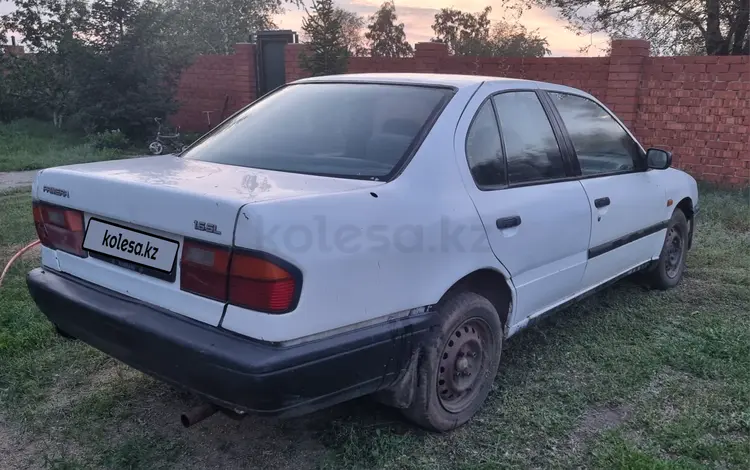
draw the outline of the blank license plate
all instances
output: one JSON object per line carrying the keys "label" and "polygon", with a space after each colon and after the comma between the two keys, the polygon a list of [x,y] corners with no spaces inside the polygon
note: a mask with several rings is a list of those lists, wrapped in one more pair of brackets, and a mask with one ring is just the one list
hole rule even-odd
{"label": "blank license plate", "polygon": [[174,264],[179,247],[179,243],[168,239],[97,220],[92,218],[89,221],[83,245],[85,249],[156,269],[165,272],[171,272]]}

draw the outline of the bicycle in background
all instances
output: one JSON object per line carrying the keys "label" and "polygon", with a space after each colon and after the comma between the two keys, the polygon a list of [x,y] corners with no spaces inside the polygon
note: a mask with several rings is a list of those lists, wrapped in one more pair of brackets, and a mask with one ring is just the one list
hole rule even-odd
{"label": "bicycle in background", "polygon": [[157,124],[157,133],[155,138],[148,146],[150,152],[154,155],[162,155],[167,150],[171,153],[178,153],[182,151],[186,148],[182,140],[179,125],[175,130],[175,134],[163,134],[162,131],[163,127],[161,118],[154,118],[154,120]]}

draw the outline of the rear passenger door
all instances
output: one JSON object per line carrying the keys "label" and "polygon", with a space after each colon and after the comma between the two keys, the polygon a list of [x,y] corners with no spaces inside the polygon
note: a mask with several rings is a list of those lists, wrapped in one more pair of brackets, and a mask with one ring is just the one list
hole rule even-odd
{"label": "rear passenger door", "polygon": [[591,224],[592,228],[588,254],[589,260],[583,280],[583,288],[589,288],[615,277],[659,255],[664,240],[666,223],[663,219],[666,202],[666,192],[652,171],[646,171],[645,154],[639,145],[625,129],[603,106],[586,96],[549,90],[547,95],[557,112],[575,155],[576,173],[580,174],[580,182],[585,190],[590,204],[592,217]]}
{"label": "rear passenger door", "polygon": [[586,265],[591,216],[586,194],[578,181],[568,180],[572,170],[558,142],[562,134],[551,124],[537,90],[502,90],[502,84],[491,82],[483,85],[464,111],[456,133],[455,149],[462,172],[467,189],[475,204],[494,254],[509,272],[516,290],[516,304],[510,326],[546,310],[572,296],[579,290]]}

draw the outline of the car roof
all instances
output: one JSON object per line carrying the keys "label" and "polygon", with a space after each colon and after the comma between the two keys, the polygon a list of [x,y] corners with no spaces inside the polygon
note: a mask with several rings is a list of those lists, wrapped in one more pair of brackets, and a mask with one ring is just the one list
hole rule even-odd
{"label": "car roof", "polygon": [[507,82],[508,89],[517,88],[542,88],[550,90],[566,91],[586,95],[586,93],[574,88],[556,84],[522,79],[492,76],[448,74],[424,73],[355,73],[349,74],[330,75],[306,78],[298,80],[292,83],[339,82],[393,83],[432,86],[441,86],[457,88],[464,88],[479,85],[485,82]]}
{"label": "car roof", "polygon": [[446,74],[416,73],[354,73],[352,74],[344,74],[313,77],[298,80],[299,83],[306,82],[365,82],[388,83],[404,83],[421,85],[446,86],[460,88],[478,84],[490,80],[514,80],[505,78],[470,75]]}

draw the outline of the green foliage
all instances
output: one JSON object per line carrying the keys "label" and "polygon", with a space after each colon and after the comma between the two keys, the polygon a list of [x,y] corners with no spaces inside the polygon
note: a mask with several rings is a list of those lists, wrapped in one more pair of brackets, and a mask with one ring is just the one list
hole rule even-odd
{"label": "green foliage", "polygon": [[450,8],[443,8],[436,14],[432,28],[436,36],[433,41],[445,43],[452,54],[466,56],[497,56],[520,57],[542,57],[549,54],[548,43],[546,39],[538,35],[537,31],[529,31],[523,26],[519,24],[513,24],[502,21],[493,24],[489,18],[492,9],[488,5],[481,13],[473,14]]}
{"label": "green foliage", "polygon": [[78,71],[75,65],[83,62],[86,52],[81,43],[73,40],[64,39],[59,42],[57,50],[41,50],[33,56],[7,56],[0,60],[0,72],[4,75],[3,86],[5,90],[2,109],[0,119],[7,121],[24,117],[34,117],[51,120],[58,128],[62,123],[62,117],[75,109],[76,97],[79,91],[76,86]]}
{"label": "green foliage", "polygon": [[131,137],[140,138],[149,134],[153,124],[153,117],[165,117],[177,110],[177,104],[174,99],[180,71],[190,61],[184,52],[173,46],[165,37],[172,26],[170,13],[166,12],[157,4],[145,1],[134,10],[130,10],[125,18],[124,34],[120,36],[122,12],[111,9],[112,17],[102,17],[100,21],[101,27],[114,32],[109,40],[101,40],[97,45],[100,52],[89,57],[90,65],[84,74],[78,112],[87,130],[121,129]]}
{"label": "green foliage", "polygon": [[384,2],[380,8],[372,17],[365,36],[369,43],[370,50],[372,57],[407,57],[413,55],[413,48],[406,40],[403,23],[396,24],[397,18],[395,4],[391,2]]}
{"label": "green foliage", "polygon": [[176,27],[172,30],[173,38],[186,49],[194,53],[231,54],[236,43],[248,42],[250,35],[262,30],[276,28],[272,17],[283,12],[283,4],[289,2],[296,5],[301,3],[297,0],[164,0],[165,7],[175,13]]}
{"label": "green foliage", "polygon": [[184,145],[190,145],[196,141],[201,137],[203,136],[203,133],[195,132],[185,132],[181,134],[181,135]]}
{"label": "green foliage", "polygon": [[502,21],[498,21],[493,24],[490,38],[491,46],[491,51],[490,55],[494,56],[515,57],[542,57],[550,54],[549,45],[546,38],[539,36],[538,30],[528,31],[523,25],[516,23],[514,24]]}
{"label": "green foliage", "polygon": [[105,148],[97,149],[80,134],[59,129],[50,122],[31,119],[22,119],[5,124],[0,122],[0,172],[28,170],[71,164],[120,158],[126,153],[119,149]]}
{"label": "green foliage", "polygon": [[450,53],[457,55],[469,55],[473,56],[484,55],[489,55],[490,43],[489,38],[491,22],[488,16],[492,8],[488,6],[479,14],[466,13],[452,8],[443,8],[435,15],[432,27],[435,34],[433,41],[445,43],[448,47]]}
{"label": "green foliage", "polygon": [[0,33],[11,30],[21,33],[36,54],[16,57],[1,57],[0,71],[5,77],[0,93],[0,119],[9,120],[25,117],[48,119],[57,127],[64,126],[92,134],[109,129],[120,129],[129,136],[139,138],[150,132],[154,117],[164,117],[176,110],[174,96],[180,71],[190,62],[190,56],[172,37],[175,15],[162,5],[149,0],[138,2],[134,0],[96,0],[90,3],[65,0],[14,0],[17,9],[0,20]]}
{"label": "green foliage", "polygon": [[683,1],[643,0],[636,2],[629,0],[522,0],[544,7],[554,7],[579,30],[586,33],[605,32],[612,36],[638,37],[651,41],[653,51],[663,55],[693,55],[697,54],[718,55],[750,55],[750,3],[746,0],[689,0]]}
{"label": "green foliage", "polygon": [[332,0],[313,0],[312,13],[302,20],[302,29],[309,39],[307,50],[300,55],[300,65],[313,76],[317,76],[344,73],[347,69],[349,53],[347,49],[341,17],[337,12]]}
{"label": "green foliage", "polygon": [[123,150],[129,148],[131,144],[127,136],[118,129],[114,130],[108,130],[90,135],[88,138],[89,143],[96,149],[119,149]]}

